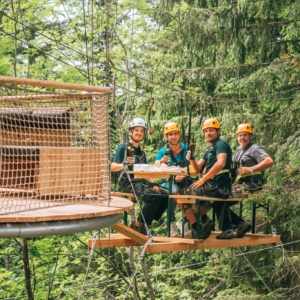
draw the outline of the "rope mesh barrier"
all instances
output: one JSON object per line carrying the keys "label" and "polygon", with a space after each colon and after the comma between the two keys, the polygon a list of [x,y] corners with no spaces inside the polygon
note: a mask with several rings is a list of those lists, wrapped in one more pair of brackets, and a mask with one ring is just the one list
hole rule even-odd
{"label": "rope mesh barrier", "polygon": [[109,199],[110,193],[110,185],[108,151],[108,136],[109,126],[108,107],[109,93],[107,89],[89,92],[79,85],[57,84],[58,88],[46,86],[40,80],[36,86],[34,81],[17,79],[15,84],[0,78],[0,197],[0,215],[74,203],[90,203]]}

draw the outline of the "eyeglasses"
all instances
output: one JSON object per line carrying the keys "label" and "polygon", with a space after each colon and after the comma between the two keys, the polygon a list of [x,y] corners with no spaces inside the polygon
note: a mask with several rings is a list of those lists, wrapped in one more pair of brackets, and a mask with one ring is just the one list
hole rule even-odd
{"label": "eyeglasses", "polygon": [[245,134],[240,134],[239,133],[238,138],[246,137],[249,137],[249,134],[247,133]]}

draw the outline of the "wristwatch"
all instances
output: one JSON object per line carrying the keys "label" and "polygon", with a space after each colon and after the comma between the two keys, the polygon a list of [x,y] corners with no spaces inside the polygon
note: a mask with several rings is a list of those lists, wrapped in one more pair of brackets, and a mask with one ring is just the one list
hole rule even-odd
{"label": "wristwatch", "polygon": [[250,173],[253,173],[253,167],[250,167],[249,169]]}

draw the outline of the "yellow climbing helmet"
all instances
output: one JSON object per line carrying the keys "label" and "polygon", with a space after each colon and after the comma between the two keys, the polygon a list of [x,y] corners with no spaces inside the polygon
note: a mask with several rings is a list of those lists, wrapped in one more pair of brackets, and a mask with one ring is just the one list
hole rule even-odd
{"label": "yellow climbing helmet", "polygon": [[241,132],[246,132],[250,134],[253,134],[253,130],[250,124],[245,124],[247,123],[238,125],[236,133],[237,135]]}
{"label": "yellow climbing helmet", "polygon": [[180,132],[180,128],[177,123],[173,122],[168,122],[168,123],[164,125],[164,135],[165,135],[172,131],[176,131]]}
{"label": "yellow climbing helmet", "polygon": [[218,120],[213,118],[212,118],[205,120],[203,124],[202,131],[203,131],[207,128],[212,128],[219,129],[221,128],[220,124]]}

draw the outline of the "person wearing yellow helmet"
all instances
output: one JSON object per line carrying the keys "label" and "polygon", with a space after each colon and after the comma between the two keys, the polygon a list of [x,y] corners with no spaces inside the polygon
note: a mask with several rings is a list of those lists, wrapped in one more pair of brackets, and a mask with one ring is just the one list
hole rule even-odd
{"label": "person wearing yellow helmet", "polygon": [[[232,189],[233,193],[234,194],[239,184],[243,184],[243,188],[251,192],[261,189],[263,184],[263,171],[271,167],[274,163],[273,159],[269,156],[263,148],[256,144],[252,143],[253,130],[251,125],[247,123],[242,124],[238,125],[236,133],[239,146],[237,147],[233,156],[233,166],[234,172],[237,176],[235,179],[235,184]],[[251,230],[251,226],[249,223],[236,219],[232,219],[233,224],[237,226],[236,238],[242,238],[247,232]]]}
{"label": "person wearing yellow helmet", "polygon": [[[209,145],[207,149],[200,160],[196,161],[189,153],[186,157],[197,172],[201,173],[205,168],[205,172],[200,179],[188,187],[180,190],[178,194],[185,195],[195,195],[221,198],[225,199],[228,198],[231,193],[231,181],[229,172],[231,164],[232,155],[232,151],[229,145],[226,141],[220,139],[221,129],[219,121],[213,117],[204,121],[202,129],[205,138]],[[216,237],[218,239],[229,239],[234,238],[232,227],[229,214],[227,210],[224,211],[224,223],[219,225],[223,232]],[[202,221],[201,228],[201,234],[200,238],[205,239],[209,237],[214,226],[213,222],[208,218],[205,211],[202,210],[201,214],[207,219]],[[193,234],[195,237],[197,225],[195,213],[192,208],[185,209],[185,214],[192,225],[193,229]],[[216,211],[218,218],[220,217],[224,202],[214,202]]]}
{"label": "person wearing yellow helmet", "polygon": [[[168,143],[158,151],[156,155],[155,164],[159,166],[162,165],[179,166],[182,168],[186,167],[190,164],[186,159],[187,152],[189,147],[180,141],[181,134],[180,129],[177,123],[172,121],[165,124],[163,130],[164,128],[164,135]],[[175,184],[173,184],[172,188],[172,192],[175,193],[179,188],[183,188],[190,185],[192,182],[190,176],[181,175],[177,175],[174,179]],[[171,224],[170,233],[172,237],[178,236],[178,231],[175,222],[175,214],[176,202],[172,200],[171,215]],[[184,235],[189,236],[191,235],[190,231],[188,227],[188,220],[185,220],[184,229]],[[161,180],[160,184],[162,184],[167,191],[169,187],[167,180]],[[182,230],[181,224],[178,229]]]}
{"label": "person wearing yellow helmet", "polygon": [[[124,164],[128,164],[128,169],[132,172],[134,164],[147,164],[147,159],[145,153],[140,146],[140,142],[144,139],[146,127],[146,124],[144,120],[140,118],[135,118],[130,122],[129,131],[130,138],[129,142],[119,145],[114,156],[111,166],[111,172],[121,172],[119,178],[119,190],[122,192],[132,193],[134,191],[136,195],[140,195],[142,189],[143,194],[142,197],[144,205],[137,221],[131,223],[130,226],[133,230],[139,231],[143,234],[148,235],[147,227],[152,224],[153,219],[158,221],[168,206],[168,193],[158,187],[151,178],[141,183],[140,179],[135,179],[133,175],[130,175],[126,172],[124,172]],[[135,160],[131,154],[132,150]]]}

